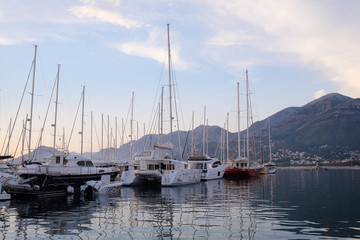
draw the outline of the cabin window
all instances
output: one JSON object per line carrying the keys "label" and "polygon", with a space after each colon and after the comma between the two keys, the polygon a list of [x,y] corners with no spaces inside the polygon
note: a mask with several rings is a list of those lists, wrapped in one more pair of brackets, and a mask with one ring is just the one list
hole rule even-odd
{"label": "cabin window", "polygon": [[63,165],[66,165],[68,161],[65,157],[63,160]]}
{"label": "cabin window", "polygon": [[56,164],[60,164],[60,156],[57,156],[56,159]]}
{"label": "cabin window", "polygon": [[167,170],[174,170],[175,169],[175,165],[173,164],[167,164]]}
{"label": "cabin window", "polygon": [[85,162],[83,161],[79,161],[78,160],[77,165],[80,166],[84,167],[85,166]]}
{"label": "cabin window", "polygon": [[166,170],[166,165],[164,163],[160,163],[161,170]]}
{"label": "cabin window", "polygon": [[148,170],[159,170],[159,165],[157,164],[148,164]]}
{"label": "cabin window", "polygon": [[89,167],[93,167],[94,166],[92,161],[86,161],[86,166]]}
{"label": "cabin window", "polygon": [[125,166],[124,169],[126,171],[130,170],[129,169],[129,166]]}
{"label": "cabin window", "polygon": [[219,166],[220,165],[222,164],[218,161],[217,161],[213,163],[212,167],[215,168]]}
{"label": "cabin window", "polygon": [[[236,163],[236,167],[239,167],[239,163]],[[241,162],[241,168],[243,164]]]}

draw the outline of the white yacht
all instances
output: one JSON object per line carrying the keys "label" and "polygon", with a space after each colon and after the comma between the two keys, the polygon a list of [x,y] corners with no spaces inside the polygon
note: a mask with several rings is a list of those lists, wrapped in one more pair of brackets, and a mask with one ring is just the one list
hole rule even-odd
{"label": "white yacht", "polygon": [[193,156],[189,157],[188,162],[191,168],[197,169],[201,169],[201,180],[207,180],[218,179],[223,178],[224,173],[227,166],[226,165],[221,163],[219,159],[210,157],[206,154],[202,156]]}
{"label": "white yacht", "polygon": [[[169,142],[164,143],[160,140],[161,144],[155,143],[152,150],[144,151],[139,155],[135,156],[133,169],[128,171],[123,171],[121,179],[123,185],[156,184],[163,186],[173,186],[189,184],[200,182],[201,169],[191,169],[188,163],[180,160],[176,160],[173,156],[172,128],[173,124],[172,105],[173,103],[171,86],[173,85],[171,77],[170,45],[169,32],[169,25],[167,25],[168,35],[168,50],[169,72],[169,123],[170,131],[169,135],[170,137]],[[159,115],[159,125],[162,126],[163,120],[162,115],[163,111],[159,111],[161,118]],[[162,135],[162,127],[160,127],[160,135]]]}
{"label": "white yacht", "polygon": [[154,146],[154,150],[143,151],[140,155],[135,155],[135,164],[122,172],[121,181],[123,186],[141,185],[151,184],[165,186],[172,186],[190,184],[200,182],[201,169],[191,169],[187,162],[177,160],[172,158],[168,155],[163,155],[161,151],[165,149],[169,150],[170,144],[165,145],[155,144]]}
{"label": "white yacht", "polygon": [[91,180],[100,180],[102,175],[110,175],[111,180],[114,180],[119,172],[119,169],[114,167],[95,167],[92,160],[81,155],[69,154],[65,152],[49,156],[47,164],[31,164],[27,165],[23,164],[19,166],[16,172],[18,178],[15,180],[11,180],[4,183],[3,187],[9,194],[17,196],[33,196],[40,197],[62,195],[69,193],[75,192],[80,190],[80,186]]}

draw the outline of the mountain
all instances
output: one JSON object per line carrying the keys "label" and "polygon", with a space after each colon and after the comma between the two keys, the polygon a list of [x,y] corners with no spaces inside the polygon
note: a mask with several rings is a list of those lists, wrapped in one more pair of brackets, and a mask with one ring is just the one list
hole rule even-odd
{"label": "mountain", "polygon": [[[360,156],[360,98],[355,99],[336,93],[331,93],[308,103],[301,107],[290,107],[282,110],[269,117],[271,130],[272,150],[274,160],[283,161],[286,165],[291,160],[298,158],[299,154],[295,155],[296,152],[301,152],[301,158],[321,160],[323,161],[354,158],[359,160]],[[222,133],[227,134],[227,131],[218,126],[205,126],[201,125],[192,131],[179,131],[173,133],[174,153],[175,158],[180,159],[187,159],[190,152],[190,145],[193,140],[195,148],[195,154],[203,154],[203,135],[206,130],[207,151],[207,155],[221,157],[221,147],[220,140]],[[93,158],[99,160],[116,160],[127,161],[130,157],[130,145],[132,146],[134,153],[139,153],[144,149],[148,149],[152,147],[155,142],[160,142],[158,135],[153,134],[144,136],[137,141],[133,141],[123,145],[119,148],[105,149],[92,155]],[[251,158],[258,160],[264,156],[268,156],[268,118],[253,124],[249,129],[251,135],[252,143]],[[229,144],[229,152],[230,158],[236,157],[238,151],[237,146],[237,133],[228,132]],[[167,142],[170,138],[169,134],[164,134],[162,138],[162,142]],[[43,148],[43,152],[50,155],[51,149]],[[246,131],[241,132],[242,139],[245,137]],[[90,153],[85,153],[86,156],[90,156]],[[261,145],[262,151],[259,150]],[[242,142],[242,149],[244,145]]]}
{"label": "mountain", "polygon": [[[340,151],[360,150],[360,99],[355,99],[336,93],[331,93],[313,101],[301,107],[289,108],[283,110],[275,114],[270,117],[271,127],[271,135],[273,142],[280,147],[285,147],[292,150],[301,151],[309,150],[318,153],[318,150],[326,148],[330,152],[335,150]],[[252,126],[255,133],[261,134],[266,134],[267,126],[267,119],[256,123]]]}
{"label": "mountain", "polygon": [[[279,151],[303,152],[318,159],[327,160],[345,159],[350,151],[357,150],[360,152],[360,99],[355,99],[336,93],[331,93],[308,103],[301,107],[289,107],[278,112],[271,116],[270,119],[272,146],[272,152],[275,154]],[[268,118],[253,124],[249,129],[251,135],[252,143],[251,158],[260,159],[260,154],[268,155]],[[173,132],[174,149],[174,153],[177,153],[176,157],[180,159],[179,152],[186,158],[190,150],[191,138],[191,131]],[[216,126],[207,126],[207,128],[208,154],[220,158],[220,140],[222,131],[227,132],[220,127]],[[204,126],[198,126],[194,131],[194,143],[198,154],[202,154],[202,143]],[[237,146],[237,133],[229,133],[229,146],[230,158],[235,157],[238,151]],[[157,135],[149,135],[142,138],[137,142],[136,146],[150,146],[149,141],[151,137],[153,143],[159,140]],[[164,141],[169,140],[169,135],[164,135]],[[247,132],[246,131],[241,132],[242,140]],[[294,156],[288,155],[287,162]],[[179,145],[179,138],[182,147],[180,152]],[[265,151],[259,151],[261,141],[261,147]],[[136,148],[139,152],[142,148]],[[129,148],[126,144],[123,147]],[[244,145],[242,142],[242,149]],[[186,146],[184,151],[185,142]]]}

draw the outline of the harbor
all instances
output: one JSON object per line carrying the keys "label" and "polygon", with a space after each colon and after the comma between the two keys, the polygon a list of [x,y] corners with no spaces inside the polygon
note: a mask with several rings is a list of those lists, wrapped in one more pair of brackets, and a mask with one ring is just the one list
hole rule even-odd
{"label": "harbor", "polygon": [[358,213],[353,209],[357,207],[360,190],[360,170],[341,169],[324,171],[280,170],[273,175],[264,175],[246,180],[237,180],[219,179],[174,188],[160,187],[122,187],[111,194],[101,194],[88,197],[82,196],[76,197],[70,196],[32,200],[13,199],[9,201],[1,202],[0,237],[6,239],[173,239],[324,239],[355,239],[360,237]]}
{"label": "harbor", "polygon": [[360,239],[360,89],[360,37],[358,24],[360,20],[360,1],[283,1],[279,0],[175,1],[78,0],[62,1],[0,1],[0,239],[151,239],[204,240],[263,239],[328,239],[345,240]]}

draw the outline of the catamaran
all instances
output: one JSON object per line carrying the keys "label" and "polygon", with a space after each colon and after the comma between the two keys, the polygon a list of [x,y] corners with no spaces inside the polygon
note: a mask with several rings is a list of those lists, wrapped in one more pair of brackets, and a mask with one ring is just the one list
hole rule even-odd
{"label": "catamaran", "polygon": [[169,86],[170,122],[170,137],[169,142],[163,143],[155,143],[152,150],[148,150],[144,151],[140,154],[135,156],[134,163],[128,171],[123,171],[121,178],[122,183],[124,186],[150,184],[157,184],[163,186],[173,186],[189,184],[200,182],[200,177],[201,169],[192,169],[188,163],[174,158],[173,155],[172,130],[173,121],[172,108],[172,83],[170,63],[171,61],[170,47],[169,24],[167,26],[168,40]]}

